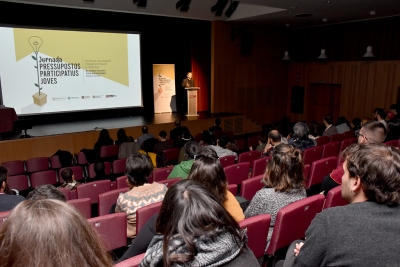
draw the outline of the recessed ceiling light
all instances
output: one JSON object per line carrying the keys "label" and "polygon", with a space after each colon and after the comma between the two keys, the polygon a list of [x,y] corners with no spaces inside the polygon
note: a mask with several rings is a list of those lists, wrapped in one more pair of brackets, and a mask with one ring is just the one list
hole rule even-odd
{"label": "recessed ceiling light", "polygon": [[327,18],[323,18],[322,20],[323,22],[327,22],[328,21]]}
{"label": "recessed ceiling light", "polygon": [[376,15],[376,12],[375,11],[371,11],[370,14],[371,15]]}
{"label": "recessed ceiling light", "polygon": [[288,10],[287,14],[291,14],[293,12],[289,11]]}
{"label": "recessed ceiling light", "polygon": [[290,25],[291,24],[286,24],[286,27],[289,27]]}
{"label": "recessed ceiling light", "polygon": [[326,0],[328,1],[324,1],[321,3],[330,3],[330,0]]}

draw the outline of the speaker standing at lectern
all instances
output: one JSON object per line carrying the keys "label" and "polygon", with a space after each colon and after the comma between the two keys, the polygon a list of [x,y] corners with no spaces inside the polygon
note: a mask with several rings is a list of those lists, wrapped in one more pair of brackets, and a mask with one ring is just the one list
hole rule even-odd
{"label": "speaker standing at lectern", "polygon": [[187,78],[183,79],[182,84],[183,89],[181,91],[179,95],[176,96],[180,98],[177,99],[177,108],[179,113],[186,114],[187,112],[187,93],[185,89],[185,88],[190,87],[195,87],[194,82],[192,78],[192,72],[187,72]]}
{"label": "speaker standing at lectern", "polygon": [[189,87],[194,87],[194,85],[195,87],[194,82],[192,78],[192,72],[188,72],[187,74],[187,78],[183,79],[182,83],[182,87],[186,88]]}

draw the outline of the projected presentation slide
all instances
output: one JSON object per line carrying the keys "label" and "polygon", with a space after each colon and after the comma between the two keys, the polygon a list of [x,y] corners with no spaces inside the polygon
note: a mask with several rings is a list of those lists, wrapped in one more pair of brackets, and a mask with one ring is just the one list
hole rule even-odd
{"label": "projected presentation slide", "polygon": [[140,34],[72,31],[52,30],[0,27],[0,78],[3,101],[5,106],[14,108],[18,115],[26,115],[89,110],[142,106],[140,55]]}

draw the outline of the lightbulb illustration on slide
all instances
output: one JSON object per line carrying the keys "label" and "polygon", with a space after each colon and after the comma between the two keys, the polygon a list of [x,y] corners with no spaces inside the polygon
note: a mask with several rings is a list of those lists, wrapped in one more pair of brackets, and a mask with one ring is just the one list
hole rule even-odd
{"label": "lightbulb illustration on slide", "polygon": [[38,62],[38,54],[39,50],[43,43],[43,41],[40,37],[36,36],[31,36],[28,40],[28,42],[32,48],[34,53],[35,53],[35,56],[32,55],[32,59],[36,61],[36,66],[33,67],[36,68],[37,76],[37,83],[33,84],[38,88],[38,92],[33,95],[32,95],[34,103],[35,104],[39,106],[42,106],[47,103],[47,95],[41,92],[42,89],[40,81],[39,65]]}

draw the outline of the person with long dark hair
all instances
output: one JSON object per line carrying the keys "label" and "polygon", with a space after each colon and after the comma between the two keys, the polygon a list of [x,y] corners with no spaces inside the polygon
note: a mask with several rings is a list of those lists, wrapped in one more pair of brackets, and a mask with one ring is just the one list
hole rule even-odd
{"label": "person with long dark hair", "polygon": [[246,246],[247,238],[245,232],[241,230],[236,222],[221,205],[216,197],[206,188],[200,182],[193,180],[185,180],[172,186],[166,193],[156,224],[156,229],[159,234],[153,238],[140,265],[141,267],[152,266],[162,266],[166,267],[177,266],[247,266],[251,267],[260,265],[251,250]]}

